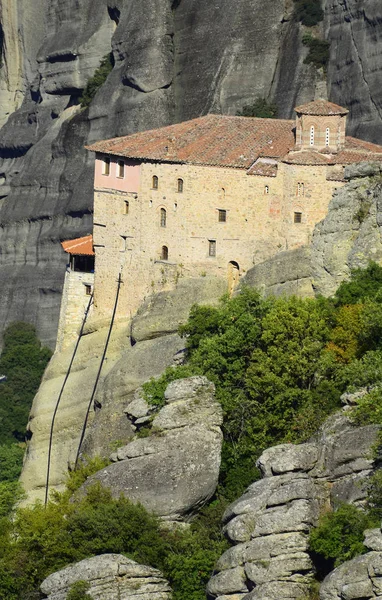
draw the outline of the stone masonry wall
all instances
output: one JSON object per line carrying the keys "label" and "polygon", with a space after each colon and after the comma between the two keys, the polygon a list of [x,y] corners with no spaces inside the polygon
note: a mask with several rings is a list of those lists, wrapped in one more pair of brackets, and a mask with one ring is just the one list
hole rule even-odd
{"label": "stone masonry wall", "polygon": [[92,291],[94,284],[94,273],[86,273],[67,270],[64,284],[60,314],[57,340],[56,351],[61,351],[70,345],[76,338],[78,334],[90,296],[87,292],[86,286],[91,286]]}
{"label": "stone masonry wall", "polygon": [[[95,314],[100,317],[110,314],[114,302],[119,271],[123,281],[119,305],[119,316],[131,316],[148,294],[172,287],[181,276],[191,277],[207,275],[222,276],[228,279],[230,270],[238,265],[242,275],[250,268],[283,250],[298,247],[308,242],[315,224],[324,217],[333,191],[340,183],[327,180],[327,166],[302,166],[279,164],[277,177],[251,176],[239,169],[148,162],[142,163],[140,182],[136,190],[131,190],[131,181],[126,181],[126,191],[119,185],[120,191],[109,189],[110,180],[106,174],[96,179],[103,185],[95,191],[94,220],[94,240],[96,255],[95,282]],[[216,241],[216,256],[209,256],[210,241]],[[302,223],[294,223],[294,212],[302,212]],[[219,210],[226,210],[226,222],[219,222]],[[162,246],[168,247],[168,260],[162,260]],[[166,226],[161,225],[161,209],[166,210]],[[109,171],[115,173],[117,159],[113,159]],[[178,192],[178,179],[183,179],[183,192]],[[153,176],[158,177],[158,189],[153,189]],[[302,182],[304,191],[298,196],[297,185]],[[126,215],[126,201],[129,205]]]}

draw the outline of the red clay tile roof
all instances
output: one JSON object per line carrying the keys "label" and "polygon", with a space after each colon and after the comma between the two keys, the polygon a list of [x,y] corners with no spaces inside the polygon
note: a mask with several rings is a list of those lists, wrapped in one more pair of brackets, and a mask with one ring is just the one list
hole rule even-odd
{"label": "red clay tile roof", "polygon": [[326,148],[321,151],[313,150],[300,150],[296,147],[284,157],[282,161],[289,164],[310,165],[343,165],[366,161],[382,161],[382,146],[354,138],[350,137],[345,137],[345,146],[337,153],[331,153]]}
{"label": "red clay tile roof", "polygon": [[277,177],[278,165],[273,163],[260,162],[256,162],[255,164],[251,166],[247,172],[248,175],[252,175],[272,177]]}
{"label": "red clay tile roof", "polygon": [[369,142],[360,139],[347,136],[346,139],[346,149],[361,149],[365,150],[369,152],[378,153],[382,153],[382,146]]}
{"label": "red clay tile roof", "polygon": [[258,157],[283,158],[295,144],[293,129],[295,122],[290,120],[266,119],[228,116],[210,114],[199,118],[173,125],[95,143],[87,147],[89,150],[105,154],[157,161],[240,168],[249,168]]}
{"label": "red clay tile roof", "polygon": [[335,164],[335,161],[330,157],[313,150],[304,150],[300,151],[293,151],[289,153],[284,157],[283,162],[290,164],[303,165],[322,165]]}
{"label": "red clay tile roof", "polygon": [[93,243],[93,235],[87,235],[87,236],[75,239],[62,242],[61,244],[65,252],[75,255],[81,255],[94,256]]}
{"label": "red clay tile roof", "polygon": [[344,115],[348,114],[349,111],[345,108],[333,103],[329,102],[325,100],[320,99],[315,101],[299,106],[295,108],[295,112],[301,114],[314,115],[323,116]]}

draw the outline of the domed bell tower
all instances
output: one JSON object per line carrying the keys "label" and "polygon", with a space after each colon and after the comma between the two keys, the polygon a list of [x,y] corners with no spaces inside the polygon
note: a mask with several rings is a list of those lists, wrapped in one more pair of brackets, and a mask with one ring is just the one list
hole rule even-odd
{"label": "domed bell tower", "polygon": [[302,150],[313,150],[322,152],[333,153],[339,152],[345,144],[346,118],[349,111],[347,109],[324,100],[317,100],[307,104],[299,106],[295,108],[296,116],[296,146]]}

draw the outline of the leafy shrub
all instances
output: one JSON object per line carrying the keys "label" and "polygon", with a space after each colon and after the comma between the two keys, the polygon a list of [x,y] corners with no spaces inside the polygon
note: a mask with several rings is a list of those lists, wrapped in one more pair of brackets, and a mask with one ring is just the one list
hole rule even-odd
{"label": "leafy shrub", "polygon": [[[211,575],[215,562],[228,546],[217,525],[219,516],[213,514],[213,509],[205,509],[202,526],[195,522],[189,531],[167,531],[162,529],[157,518],[149,514],[142,506],[134,504],[122,496],[116,500],[112,498],[110,491],[97,484],[88,489],[87,497],[71,502],[69,493],[55,494],[54,500],[49,502],[46,507],[38,503],[32,507],[18,509],[12,521],[0,520],[0,600],[28,600],[33,597],[42,581],[46,576],[70,563],[92,556],[105,553],[121,553],[138,562],[160,568],[174,588],[174,600],[205,600],[205,584]],[[75,589],[70,591],[77,594],[86,592]],[[204,526],[210,522],[209,530],[205,531]]]}
{"label": "leafy shrub", "polygon": [[85,581],[78,581],[71,586],[67,596],[67,600],[91,600],[92,597],[86,593],[90,588],[90,584]]}
{"label": "leafy shrub", "polygon": [[[382,471],[380,468],[372,475],[368,481],[367,488],[367,506],[368,512],[373,520],[380,524],[382,517]],[[379,439],[379,449],[381,444],[381,436]]]}
{"label": "leafy shrub", "polygon": [[66,494],[70,496],[74,494],[81,486],[85,482],[87,478],[109,465],[110,461],[108,459],[97,456],[91,459],[85,457],[80,463],[76,470],[69,471],[66,482]]}
{"label": "leafy shrub", "polygon": [[330,56],[330,44],[328,41],[319,39],[312,36],[308,34],[303,37],[302,42],[304,45],[308,46],[309,50],[308,54],[304,61],[305,64],[313,64],[317,68],[323,68],[325,72]]}
{"label": "leafy shrub", "polygon": [[377,525],[379,523],[368,514],[353,505],[348,505],[344,504],[338,508],[336,512],[325,515],[320,520],[318,526],[311,531],[309,539],[310,550],[315,553],[316,557],[328,560],[328,572],[333,568],[354,557],[367,551],[363,543],[364,536],[363,535],[364,530]]}
{"label": "leafy shrub", "polygon": [[352,419],[357,425],[378,424],[382,424],[382,390],[380,386],[378,386],[360,399],[352,414]]}
{"label": "leafy shrub", "polygon": [[324,13],[322,9],[320,0],[295,0],[294,19],[300,22],[304,25],[308,27],[312,27],[316,25],[324,19]]}
{"label": "leafy shrub", "polygon": [[375,262],[371,261],[366,269],[355,269],[351,271],[351,277],[349,281],[343,281],[338,288],[334,296],[335,303],[339,306],[344,305],[355,304],[367,298],[374,299],[379,291],[382,287],[382,267]]}
{"label": "leafy shrub", "polygon": [[104,84],[110,72],[112,71],[114,64],[113,54],[111,53],[103,58],[99,66],[92,77],[89,80],[86,86],[80,99],[80,103],[83,108],[88,107],[95,96],[100,87]]}
{"label": "leafy shrub", "polygon": [[0,446],[0,482],[12,482],[18,479],[21,473],[23,461],[24,449],[20,444],[12,444],[10,445],[4,445]]}
{"label": "leafy shrub", "polygon": [[14,322],[4,331],[4,347],[0,359],[0,374],[7,375],[7,381],[0,384],[0,419],[1,423],[0,444],[9,443],[16,440],[23,441],[30,408],[33,398],[36,393],[46,366],[51,356],[51,351],[47,348],[42,347],[37,337],[35,329],[32,325],[20,322]]}
{"label": "leafy shrub", "polygon": [[248,105],[244,105],[242,109],[236,113],[238,117],[239,116],[249,117],[266,118],[277,118],[278,108],[276,104],[268,102],[265,98],[258,97],[252,104]]}

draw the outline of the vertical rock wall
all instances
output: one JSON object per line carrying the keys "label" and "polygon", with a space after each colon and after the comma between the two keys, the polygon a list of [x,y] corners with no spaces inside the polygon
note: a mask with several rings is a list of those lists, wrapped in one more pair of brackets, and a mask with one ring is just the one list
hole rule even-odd
{"label": "vertical rock wall", "polygon": [[[41,339],[53,346],[56,334],[65,261],[59,245],[59,240],[89,233],[91,229],[93,160],[82,147],[87,143],[99,139],[164,125],[212,111],[232,114],[259,95],[276,100],[281,117],[292,117],[294,105],[326,93],[323,73],[303,63],[308,49],[301,43],[303,29],[291,19],[294,4],[289,0],[238,0],[234,3],[223,0],[84,0],[0,0],[0,38],[2,59],[0,71],[0,154],[0,328],[16,318],[36,322]],[[382,13],[378,0],[326,0],[326,20],[319,28],[331,40],[332,50],[328,76],[330,98],[351,107],[350,131],[377,141],[382,131],[379,53]],[[114,57],[115,67],[88,110],[80,110],[78,102],[84,86],[104,56],[111,51]]]}

